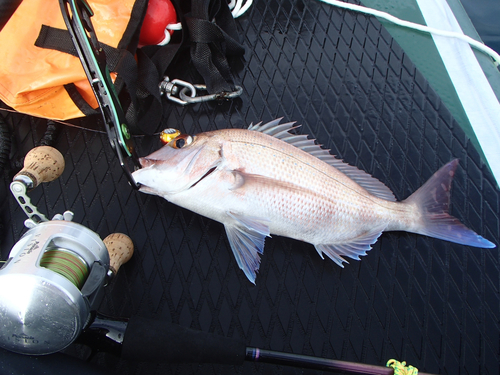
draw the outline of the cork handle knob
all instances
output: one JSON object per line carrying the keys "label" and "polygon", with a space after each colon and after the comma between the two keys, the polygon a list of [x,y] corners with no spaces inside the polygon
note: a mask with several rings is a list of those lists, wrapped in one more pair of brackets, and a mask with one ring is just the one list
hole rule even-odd
{"label": "cork handle knob", "polygon": [[34,188],[43,182],[49,182],[54,180],[60,176],[63,173],[65,165],[64,159],[61,153],[55,148],[48,146],[40,146],[31,150],[26,156],[24,162],[24,167],[14,178],[14,180],[21,175],[27,176],[34,184],[29,188]]}
{"label": "cork handle knob", "polygon": [[131,239],[127,235],[120,233],[112,233],[106,237],[103,241],[109,253],[110,259],[110,268],[115,275],[118,272],[119,268],[131,258],[133,254],[133,244]]}

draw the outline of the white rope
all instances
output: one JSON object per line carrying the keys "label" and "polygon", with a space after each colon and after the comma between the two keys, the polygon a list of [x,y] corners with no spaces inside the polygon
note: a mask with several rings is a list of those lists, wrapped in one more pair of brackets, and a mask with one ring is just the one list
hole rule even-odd
{"label": "white rope", "polygon": [[237,18],[244,14],[249,8],[252,4],[254,0],[247,0],[244,5],[242,0],[231,0],[229,4],[228,5],[234,18]]}
{"label": "white rope", "polygon": [[500,66],[500,55],[492,49],[468,36],[460,33],[441,30],[423,25],[403,20],[400,19],[388,13],[365,7],[336,0],[318,0],[330,5],[371,15],[384,19],[400,26],[409,28],[429,33],[446,37],[451,37],[460,39],[468,43],[475,48],[490,56],[494,61],[496,66]]}
{"label": "white rope", "polygon": [[168,24],[166,27],[167,30],[182,30],[182,23],[180,22],[173,24]]}

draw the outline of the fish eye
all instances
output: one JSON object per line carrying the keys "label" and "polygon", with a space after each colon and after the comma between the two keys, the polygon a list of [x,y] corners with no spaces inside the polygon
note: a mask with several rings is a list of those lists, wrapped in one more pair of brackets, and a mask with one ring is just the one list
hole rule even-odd
{"label": "fish eye", "polygon": [[185,144],[186,143],[184,138],[180,138],[175,141],[175,147],[178,148],[182,148]]}
{"label": "fish eye", "polygon": [[183,147],[191,144],[193,140],[193,137],[189,135],[185,134],[180,134],[168,143],[171,147],[178,149],[184,148]]}

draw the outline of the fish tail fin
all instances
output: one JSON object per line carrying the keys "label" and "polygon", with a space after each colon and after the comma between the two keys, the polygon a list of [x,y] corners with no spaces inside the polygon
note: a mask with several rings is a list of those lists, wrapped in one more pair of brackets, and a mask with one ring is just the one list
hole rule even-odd
{"label": "fish tail fin", "polygon": [[450,196],[451,183],[458,164],[458,159],[455,159],[442,167],[422,186],[408,198],[404,202],[409,204],[413,204],[420,208],[422,218],[419,226],[414,232],[436,238],[474,247],[487,248],[494,248],[496,245],[482,237],[464,225],[456,218],[449,214]]}

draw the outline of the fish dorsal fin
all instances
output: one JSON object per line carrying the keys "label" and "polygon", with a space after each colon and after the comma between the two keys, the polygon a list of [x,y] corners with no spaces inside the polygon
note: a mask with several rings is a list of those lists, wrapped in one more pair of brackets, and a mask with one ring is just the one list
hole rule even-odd
{"label": "fish dorsal fin", "polygon": [[266,219],[245,216],[227,211],[228,219],[224,224],[230,245],[238,265],[243,271],[249,280],[255,284],[256,275],[260,266],[260,256],[263,252],[265,238],[271,234]]}
{"label": "fish dorsal fin", "polygon": [[360,256],[365,256],[370,249],[371,251],[371,246],[375,243],[385,228],[385,223],[384,225],[376,227],[360,236],[353,239],[348,242],[340,244],[330,244],[328,245],[319,244],[314,246],[322,259],[324,259],[323,254],[325,254],[332,260],[342,268],[344,262],[349,263],[342,257],[345,256],[355,260],[360,260]]}
{"label": "fish dorsal fin", "polygon": [[396,201],[396,200],[391,190],[381,182],[367,173],[336,158],[326,149],[321,148],[321,146],[316,143],[314,139],[309,139],[307,135],[299,135],[290,133],[291,130],[300,127],[300,125],[294,126],[296,122],[291,122],[280,124],[281,117],[265,124],[259,123],[255,125],[251,124],[248,129],[249,130],[260,132],[274,137],[286,142],[304,151],[326,163],[334,167],[338,170],[357,183],[372,194],[380,198],[391,201]]}

